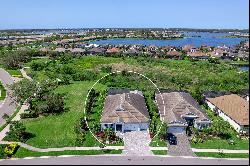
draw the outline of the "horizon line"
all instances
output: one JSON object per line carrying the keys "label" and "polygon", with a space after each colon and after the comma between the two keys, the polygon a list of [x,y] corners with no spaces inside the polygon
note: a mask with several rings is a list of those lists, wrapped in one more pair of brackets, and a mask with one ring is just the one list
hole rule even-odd
{"label": "horizon line", "polygon": [[5,29],[0,28],[1,32],[3,30],[62,30],[60,29],[64,30],[79,29],[189,29],[206,30],[249,30],[249,26],[248,28],[201,28],[195,27],[197,28],[183,27],[167,27],[169,28],[163,27],[92,27],[80,28],[76,28],[70,27],[68,28],[3,28]]}

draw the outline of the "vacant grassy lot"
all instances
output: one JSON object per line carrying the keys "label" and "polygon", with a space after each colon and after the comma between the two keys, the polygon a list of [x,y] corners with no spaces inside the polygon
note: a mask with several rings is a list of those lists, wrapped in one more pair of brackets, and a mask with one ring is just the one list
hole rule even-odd
{"label": "vacant grassy lot", "polygon": [[[74,129],[75,125],[83,114],[84,102],[87,95],[88,89],[90,89],[94,82],[75,82],[70,85],[61,86],[55,91],[65,95],[65,103],[68,110],[62,114],[56,115],[52,115],[45,117],[41,117],[33,119],[24,120],[23,122],[27,128],[27,130],[36,136],[27,141],[27,143],[33,146],[42,148],[53,147],[58,147],[75,146],[76,135]],[[91,146],[95,145],[96,141],[89,132],[87,136],[88,143],[81,146]],[[102,89],[106,87],[100,84],[98,84],[94,87]]]}

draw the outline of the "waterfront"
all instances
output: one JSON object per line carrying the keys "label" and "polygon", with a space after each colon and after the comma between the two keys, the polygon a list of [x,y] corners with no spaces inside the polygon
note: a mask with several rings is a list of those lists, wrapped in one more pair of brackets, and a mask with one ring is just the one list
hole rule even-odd
{"label": "waterfront", "polygon": [[238,44],[242,41],[248,40],[248,38],[232,38],[224,37],[231,35],[228,33],[219,33],[199,32],[184,32],[185,37],[180,39],[159,40],[146,39],[132,38],[125,38],[105,39],[92,41],[88,42],[91,43],[101,45],[105,45],[109,44],[114,45],[149,45],[164,46],[168,45],[175,46],[183,46],[189,44],[194,45],[192,46],[198,47],[202,45],[213,46],[223,46],[221,45],[233,46]]}

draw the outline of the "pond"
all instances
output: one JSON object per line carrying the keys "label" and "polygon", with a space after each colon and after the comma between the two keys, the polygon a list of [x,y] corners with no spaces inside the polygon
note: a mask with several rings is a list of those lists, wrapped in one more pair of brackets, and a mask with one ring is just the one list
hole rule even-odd
{"label": "pond", "polygon": [[239,67],[240,70],[243,71],[249,71],[249,66],[243,66]]}

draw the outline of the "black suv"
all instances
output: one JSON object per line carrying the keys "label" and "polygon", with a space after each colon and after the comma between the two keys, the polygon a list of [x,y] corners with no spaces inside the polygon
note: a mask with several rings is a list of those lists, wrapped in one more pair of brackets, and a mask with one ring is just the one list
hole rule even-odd
{"label": "black suv", "polygon": [[167,140],[168,140],[170,145],[177,145],[177,137],[171,133],[168,133],[167,136]]}

